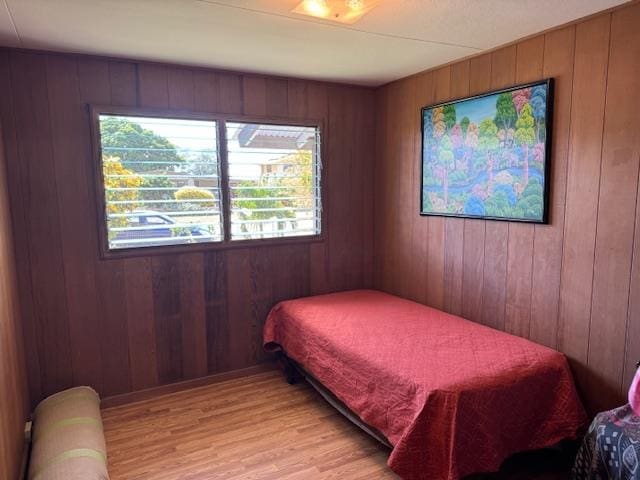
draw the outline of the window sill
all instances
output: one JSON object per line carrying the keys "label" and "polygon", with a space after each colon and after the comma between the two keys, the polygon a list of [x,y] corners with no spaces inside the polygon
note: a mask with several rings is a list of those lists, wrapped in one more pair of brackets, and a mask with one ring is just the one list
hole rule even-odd
{"label": "window sill", "polygon": [[321,243],[325,241],[324,234],[318,235],[262,239],[253,239],[191,244],[173,245],[153,247],[145,247],[110,250],[103,249],[101,253],[101,260],[122,259],[126,258],[147,257],[159,255],[173,255],[193,253],[202,253],[218,251],[253,248],[261,248],[291,245]]}

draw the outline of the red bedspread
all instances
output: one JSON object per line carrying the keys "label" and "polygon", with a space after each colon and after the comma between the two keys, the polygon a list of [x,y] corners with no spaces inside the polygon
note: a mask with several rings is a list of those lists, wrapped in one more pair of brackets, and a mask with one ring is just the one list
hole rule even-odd
{"label": "red bedspread", "polygon": [[271,350],[281,348],[329,389],[364,421],[384,433],[394,447],[388,461],[389,466],[404,479],[456,479],[472,473],[496,471],[506,457],[516,452],[546,447],[575,435],[587,419],[576,393],[566,359],[562,354],[531,342],[398,297],[371,290],[359,290],[286,301],[275,306],[269,314],[264,330],[265,347]]}

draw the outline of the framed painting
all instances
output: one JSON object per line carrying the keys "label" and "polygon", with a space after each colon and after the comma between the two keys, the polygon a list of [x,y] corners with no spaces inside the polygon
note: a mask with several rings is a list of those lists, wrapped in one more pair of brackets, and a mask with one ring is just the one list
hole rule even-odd
{"label": "framed painting", "polygon": [[421,110],[422,124],[422,165],[420,214],[540,223],[548,223],[549,170],[551,146],[551,128],[553,97],[553,80],[548,80],[522,85],[471,97],[426,107]]}

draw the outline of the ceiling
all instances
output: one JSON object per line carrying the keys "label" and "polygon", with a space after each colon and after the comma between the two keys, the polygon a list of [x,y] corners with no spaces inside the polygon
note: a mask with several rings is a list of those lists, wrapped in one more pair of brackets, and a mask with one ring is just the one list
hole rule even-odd
{"label": "ceiling", "polygon": [[0,45],[104,55],[334,81],[375,86],[518,39],[625,2],[621,0],[383,0],[378,6],[353,25],[342,25],[290,13],[300,0],[0,0]]}

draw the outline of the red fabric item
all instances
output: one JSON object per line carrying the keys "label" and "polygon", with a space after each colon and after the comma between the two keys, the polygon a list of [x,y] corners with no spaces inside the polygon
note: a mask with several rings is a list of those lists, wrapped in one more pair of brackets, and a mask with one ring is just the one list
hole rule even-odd
{"label": "red fabric item", "polygon": [[330,390],[365,422],[382,432],[394,446],[388,461],[390,468],[406,480],[456,479],[472,473],[497,471],[503,460],[513,453],[550,446],[566,438],[574,438],[586,421],[586,416],[576,392],[566,359],[561,353],[531,342],[395,296],[372,290],[357,290],[281,302],[269,313],[264,330],[264,347],[272,351],[280,348]]}

